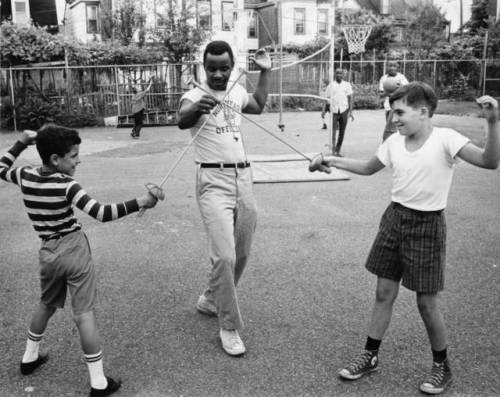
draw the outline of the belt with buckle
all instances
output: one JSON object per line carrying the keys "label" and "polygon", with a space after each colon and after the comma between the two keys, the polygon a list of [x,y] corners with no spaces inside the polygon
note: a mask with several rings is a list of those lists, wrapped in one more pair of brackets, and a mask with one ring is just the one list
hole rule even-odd
{"label": "belt with buckle", "polygon": [[227,168],[245,168],[250,167],[250,162],[246,161],[245,162],[229,163],[222,163],[224,162],[218,163],[200,163],[200,167],[203,168],[218,168],[222,169]]}

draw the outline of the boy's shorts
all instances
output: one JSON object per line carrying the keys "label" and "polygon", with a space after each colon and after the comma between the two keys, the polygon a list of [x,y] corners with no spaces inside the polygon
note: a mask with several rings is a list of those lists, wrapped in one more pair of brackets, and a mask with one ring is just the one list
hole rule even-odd
{"label": "boy's shorts", "polygon": [[444,277],[446,242],[446,225],[443,211],[432,211],[426,212],[413,210],[393,202],[388,207],[384,213],[380,222],[379,230],[367,259],[366,268],[377,276],[395,281],[402,281],[402,285],[411,290],[421,293],[436,293],[444,289]]}
{"label": "boy's shorts", "polygon": [[43,241],[39,253],[41,293],[41,302],[50,307],[63,308],[65,303],[68,288],[71,298],[73,314],[77,315],[85,313],[93,309],[96,298],[96,281],[94,267],[91,256],[90,247],[86,236],[83,231],[78,230],[58,238]]}

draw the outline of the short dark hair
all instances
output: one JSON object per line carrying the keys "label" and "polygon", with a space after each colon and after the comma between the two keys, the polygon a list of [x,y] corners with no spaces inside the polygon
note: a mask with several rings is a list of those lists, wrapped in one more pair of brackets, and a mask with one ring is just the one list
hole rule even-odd
{"label": "short dark hair", "polygon": [[408,106],[415,107],[424,105],[428,108],[430,117],[432,117],[437,106],[438,100],[436,95],[432,87],[426,83],[416,81],[400,87],[393,93],[389,96],[389,102],[391,105],[397,100],[403,99]]}
{"label": "short dark hair", "polygon": [[225,53],[226,52],[228,53],[231,61],[231,64],[234,65],[234,56],[232,50],[230,46],[227,42],[221,40],[217,40],[209,43],[207,45],[204,52],[203,57],[203,65],[205,65],[207,54],[209,53],[213,55],[221,55]]}
{"label": "short dark hair", "polygon": [[50,155],[55,154],[61,157],[63,157],[70,152],[72,146],[77,145],[81,143],[81,138],[76,130],[54,124],[46,124],[37,131],[36,143],[36,147],[41,159],[44,164],[50,164]]}

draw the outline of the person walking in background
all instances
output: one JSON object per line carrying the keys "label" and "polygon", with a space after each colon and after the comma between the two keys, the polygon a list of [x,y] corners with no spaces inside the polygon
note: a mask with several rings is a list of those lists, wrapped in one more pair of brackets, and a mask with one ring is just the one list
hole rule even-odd
{"label": "person walking in background", "polygon": [[134,119],[134,126],[131,133],[132,138],[137,139],[140,137],[140,132],[142,128],[143,124],[144,114],[146,106],[145,95],[150,91],[153,81],[151,77],[148,85],[146,89],[142,91],[137,91],[137,89],[133,88],[134,94],[132,98],[132,111]]}
{"label": "person walking in background", "polygon": [[[351,84],[348,82],[343,80],[344,76],[344,70],[339,68],[335,72],[334,81],[328,85],[325,91],[325,97],[330,99],[329,107],[331,106],[330,111],[332,119],[332,127],[331,148],[333,156],[342,156],[340,152],[343,142],[348,119],[355,120],[352,114],[353,102],[353,90]],[[336,132],[338,128],[338,137],[336,137]]]}

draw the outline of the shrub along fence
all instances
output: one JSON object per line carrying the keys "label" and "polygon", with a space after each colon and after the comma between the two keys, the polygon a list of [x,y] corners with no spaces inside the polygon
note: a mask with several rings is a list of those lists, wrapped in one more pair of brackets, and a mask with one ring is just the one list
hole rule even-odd
{"label": "shrub along fence", "polygon": [[[131,100],[135,89],[140,90],[146,87],[150,78],[154,78],[151,91],[146,96],[147,110],[152,113],[168,115],[176,112],[181,95],[189,88],[187,83],[190,77],[200,75],[201,64],[175,64],[123,65],[68,67],[60,63],[51,63],[32,67],[0,68],[1,126],[8,128],[37,128],[47,121],[53,121],[76,127],[95,125],[107,117],[127,118],[131,113]],[[440,99],[470,99],[483,93],[494,95],[500,94],[500,59],[495,59],[480,60],[400,60],[400,71],[411,81],[417,80],[424,81],[434,86]],[[291,66],[283,65],[281,76],[277,69],[271,75],[270,97],[267,109],[271,111],[279,110],[279,96],[281,91],[283,110],[299,109],[318,110],[324,101],[318,98],[325,86],[329,73],[329,62],[324,60],[296,62]],[[335,67],[343,67],[347,72],[346,79],[352,83],[354,88],[355,108],[379,108],[378,81],[386,70],[386,60],[360,60],[335,61]],[[259,73],[251,70],[242,81],[250,93],[255,89]],[[168,124],[167,117],[152,117],[157,121],[161,119]]]}
{"label": "shrub along fence", "polygon": [[66,67],[57,62],[41,66],[0,69],[1,114],[3,127],[12,128],[37,128],[47,121],[59,122],[72,126],[94,125],[104,118],[131,114],[131,101],[135,90],[144,90],[152,77],[153,83],[150,91],[146,97],[147,110],[151,112],[171,112],[177,110],[179,99],[186,89],[186,82],[189,77],[196,74],[196,64],[117,65],[88,67]]}

